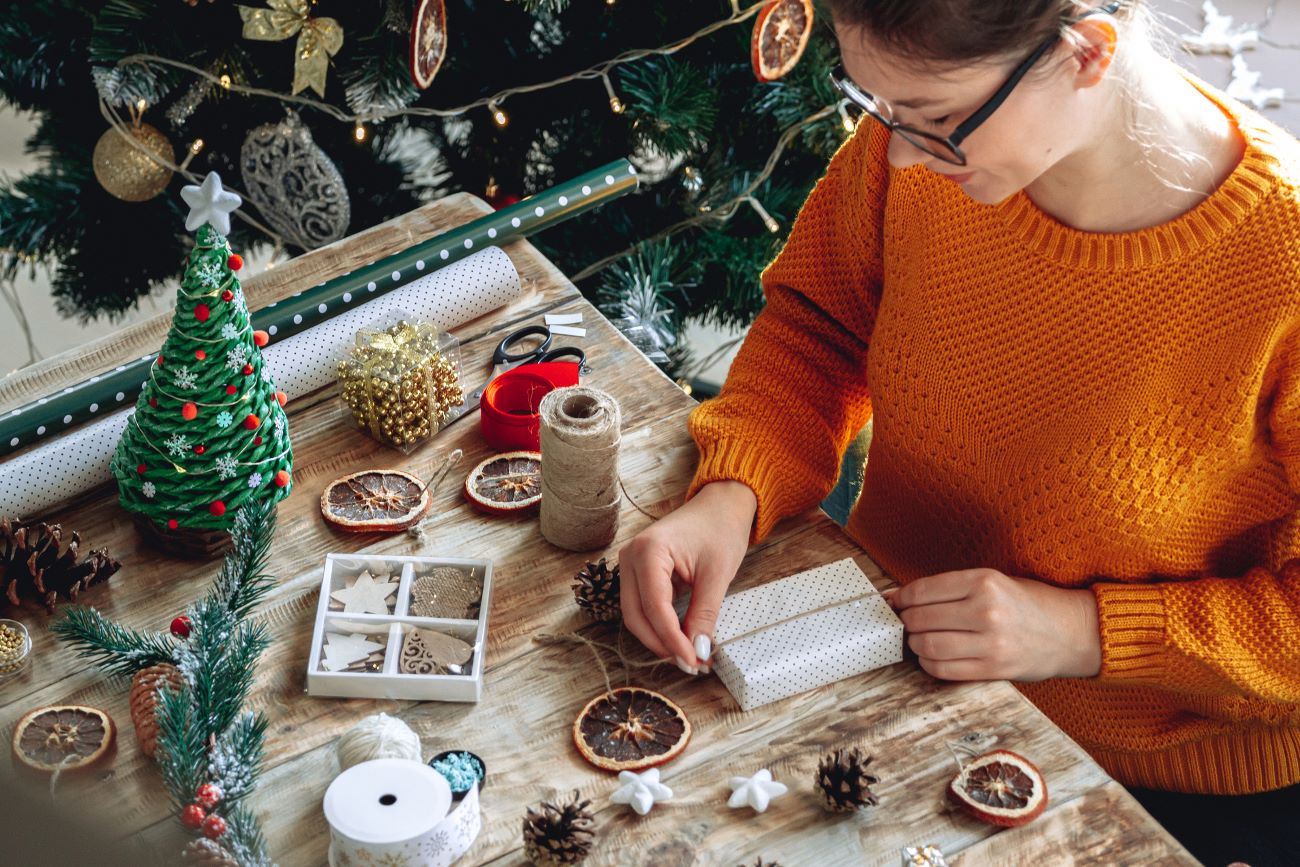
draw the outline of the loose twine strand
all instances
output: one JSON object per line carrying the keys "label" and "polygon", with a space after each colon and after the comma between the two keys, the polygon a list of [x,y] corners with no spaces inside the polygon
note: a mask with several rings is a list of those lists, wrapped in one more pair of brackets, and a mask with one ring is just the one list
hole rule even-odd
{"label": "loose twine strand", "polygon": [[586,646],[592,653],[605,684],[605,695],[610,695],[614,691],[608,670],[600,652],[602,650],[612,653],[617,657],[624,669],[624,686],[630,685],[630,672],[635,669],[652,669],[665,664],[667,660],[639,661],[629,659],[622,647],[624,632],[620,624],[617,646],[595,641],[574,631],[560,634],[550,633],[541,633],[533,637],[534,642],[544,645],[557,645],[576,644]]}

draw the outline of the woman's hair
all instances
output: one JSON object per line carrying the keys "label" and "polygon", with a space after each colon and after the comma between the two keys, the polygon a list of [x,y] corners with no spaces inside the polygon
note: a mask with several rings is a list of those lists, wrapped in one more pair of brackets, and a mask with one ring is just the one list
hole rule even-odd
{"label": "woman's hair", "polygon": [[[954,64],[1026,54],[1054,35],[1069,35],[1069,22],[1090,9],[1104,4],[1105,0],[1085,4],[1074,0],[826,0],[836,23],[863,28],[898,56],[925,63]],[[1146,7],[1140,0],[1124,0],[1115,17],[1122,19],[1145,18]]]}

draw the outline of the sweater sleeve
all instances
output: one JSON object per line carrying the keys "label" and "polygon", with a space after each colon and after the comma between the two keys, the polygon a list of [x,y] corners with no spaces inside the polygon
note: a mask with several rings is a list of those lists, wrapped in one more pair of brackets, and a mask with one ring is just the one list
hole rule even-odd
{"label": "sweater sleeve", "polygon": [[763,539],[779,519],[809,508],[825,497],[837,478],[841,457],[850,439],[867,423],[871,411],[866,382],[866,354],[881,294],[884,203],[888,172],[888,130],[868,121],[841,147],[801,208],[784,249],[760,276],[766,303],[746,337],[719,396],[700,405],[691,414],[688,427],[700,450],[700,460],[688,497],[709,481],[740,480],[754,491],[759,502],[751,541]]}
{"label": "sweater sleeve", "polygon": [[[1260,564],[1239,578],[1208,577],[1194,580],[1144,584],[1101,583],[1092,587],[1097,600],[1102,650],[1101,679],[1146,683],[1183,693],[1255,698],[1288,703],[1300,703],[1300,559],[1290,559],[1275,570]],[[1286,474],[1292,491],[1300,491],[1300,346],[1294,341],[1283,356],[1267,410],[1269,447]],[[1278,522],[1284,538],[1300,538],[1300,499],[1291,515]]]}

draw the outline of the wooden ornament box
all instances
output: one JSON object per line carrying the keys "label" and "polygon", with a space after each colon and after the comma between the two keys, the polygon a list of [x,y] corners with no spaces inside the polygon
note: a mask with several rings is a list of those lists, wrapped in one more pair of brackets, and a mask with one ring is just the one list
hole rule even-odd
{"label": "wooden ornament box", "polygon": [[[492,560],[408,556],[369,556],[361,554],[330,554],[326,557],[307,667],[307,693],[320,696],[475,702],[481,698],[487,626],[492,580]],[[416,576],[446,566],[468,569],[483,582],[477,619],[419,617],[411,613],[412,591]],[[465,674],[410,674],[399,671],[399,660],[404,637],[413,628],[431,629],[462,639],[474,648]],[[330,609],[331,593],[344,588],[364,570],[400,576],[395,605],[389,614],[347,613]],[[365,634],[386,647],[382,670],[373,672],[329,671],[323,665],[326,633]]]}

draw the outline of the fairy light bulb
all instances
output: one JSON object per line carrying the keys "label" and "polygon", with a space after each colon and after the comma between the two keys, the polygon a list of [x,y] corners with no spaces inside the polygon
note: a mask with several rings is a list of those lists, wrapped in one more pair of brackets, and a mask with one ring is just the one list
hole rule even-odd
{"label": "fairy light bulb", "polygon": [[607,93],[610,107],[613,113],[618,114],[622,114],[625,110],[626,106],[619,98],[613,87],[612,83],[608,75],[602,72],[601,77],[603,85]]}
{"label": "fairy light bulb", "polygon": [[494,102],[489,102],[488,107],[497,126],[503,128],[508,125],[509,119],[505,112]]}
{"label": "fairy light bulb", "polygon": [[755,211],[762,220],[765,226],[769,232],[774,233],[779,231],[780,225],[763,206],[757,199],[752,196],[746,196],[745,200]]}
{"label": "fairy light bulb", "polygon": [[367,139],[368,132],[364,124],[358,121],[354,128],[354,138],[359,143],[363,142]]}
{"label": "fairy light bulb", "polygon": [[191,154],[196,155],[202,151],[205,145],[203,138],[196,138],[191,144],[189,149]]}
{"label": "fairy light bulb", "polygon": [[621,114],[625,111],[625,106],[617,96],[614,96],[610,98],[609,102],[611,110],[616,114]]}
{"label": "fairy light bulb", "polygon": [[219,83],[222,88],[228,90],[232,87],[232,80],[230,75],[226,74],[222,74],[219,79]]}

